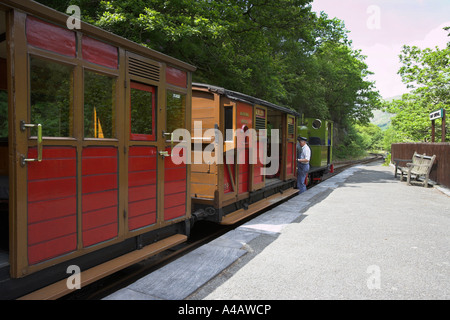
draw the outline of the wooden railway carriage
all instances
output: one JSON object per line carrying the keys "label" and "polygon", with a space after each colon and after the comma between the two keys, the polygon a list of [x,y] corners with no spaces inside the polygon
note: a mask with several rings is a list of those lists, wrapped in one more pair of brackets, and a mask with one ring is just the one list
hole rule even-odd
{"label": "wooden railway carriage", "polygon": [[[184,241],[189,230],[190,206],[190,168],[185,164],[175,165],[169,156],[171,151],[170,132],[177,128],[184,128],[191,123],[191,74],[195,67],[141,46],[82,22],[79,29],[69,29],[66,24],[68,16],[28,0],[8,0],[0,2],[0,77],[1,135],[0,158],[2,180],[1,245],[1,275],[8,267],[12,278],[33,278],[26,288],[31,291],[51,280],[66,278],[68,265],[78,265],[82,270],[165,238],[165,247]],[[10,297],[21,288],[21,282],[17,280],[10,285],[2,283],[2,297]],[[5,261],[9,252],[9,265]]]}
{"label": "wooden railway carriage", "polygon": [[[191,194],[197,215],[199,208],[204,210],[200,218],[220,222],[224,224],[231,224],[250,215],[257,210],[274,203],[298,191],[291,188],[295,185],[296,175],[296,120],[299,114],[289,109],[246,95],[211,85],[194,83],[192,87],[192,134],[194,143],[192,153]],[[266,138],[269,143],[273,135],[272,130],[279,129],[279,150],[270,150],[270,142],[266,154],[272,158],[270,164],[265,164],[264,158],[259,157],[260,145],[255,144],[252,149],[247,141],[237,139],[238,132],[244,132],[253,128],[257,134],[257,139]],[[217,161],[205,159],[201,161],[195,161],[198,154],[209,149],[211,145],[221,143],[217,138],[214,128],[219,129],[223,142],[223,161],[216,157]],[[261,168],[272,166],[275,162],[278,169],[266,176],[261,173]],[[252,153],[257,153],[256,161],[250,161]],[[239,143],[243,143],[242,152],[238,153]],[[261,129],[266,129],[266,136],[263,135]]]}

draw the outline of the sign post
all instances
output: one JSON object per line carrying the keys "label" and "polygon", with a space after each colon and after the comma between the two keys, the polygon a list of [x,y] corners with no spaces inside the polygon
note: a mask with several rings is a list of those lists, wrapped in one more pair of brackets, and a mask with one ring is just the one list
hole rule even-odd
{"label": "sign post", "polygon": [[442,108],[441,109],[434,111],[429,114],[429,117],[432,123],[432,142],[435,142],[435,120],[441,118],[442,118],[442,136],[441,138],[442,142],[445,142],[446,130],[446,110]]}

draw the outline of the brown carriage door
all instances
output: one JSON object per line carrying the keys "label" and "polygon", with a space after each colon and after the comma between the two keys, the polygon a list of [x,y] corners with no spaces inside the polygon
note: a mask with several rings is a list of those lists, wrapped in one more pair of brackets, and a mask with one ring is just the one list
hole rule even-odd
{"label": "brown carriage door", "polygon": [[79,197],[77,191],[81,182],[77,181],[80,154],[77,141],[80,137],[75,120],[77,112],[74,111],[76,102],[79,96],[75,96],[77,80],[80,74],[74,62],[77,55],[76,33],[60,26],[14,11],[13,37],[9,49],[11,53],[12,65],[11,84],[14,89],[12,93],[14,112],[17,118],[17,124],[12,140],[17,151],[17,164],[13,170],[13,178],[12,203],[14,212],[12,225],[15,236],[12,245],[11,257],[13,277],[19,277],[40,268],[39,264],[51,261],[77,250],[79,235],[77,214]]}
{"label": "brown carriage door", "polygon": [[90,144],[82,148],[81,155],[81,200],[82,222],[82,243],[84,248],[117,238],[119,225],[119,185],[118,181],[119,175],[119,157],[117,143],[109,140],[109,145],[105,144],[99,145],[100,139],[116,139],[116,78],[85,69],[84,78],[83,136]]}
{"label": "brown carriage door", "polygon": [[[77,242],[77,148],[71,144],[70,139],[63,139],[73,137],[73,89],[74,68],[60,63],[31,56],[29,61],[30,95],[30,122],[23,120],[20,127],[23,132],[28,131],[28,154],[21,159],[22,165],[27,168],[27,204],[28,208],[27,229],[27,256],[29,265],[36,264],[76,250]],[[43,137],[47,139],[58,138],[58,142],[50,146],[42,146]]]}
{"label": "brown carriage door", "polygon": [[[187,125],[186,120],[186,94],[174,91],[168,89],[166,99],[166,123],[165,134],[166,144],[170,142],[170,146],[166,146],[165,150],[166,154],[164,162],[164,220],[167,221],[181,217],[186,214],[187,184],[187,167],[186,162],[187,152],[186,148],[178,146],[178,137],[173,136],[173,132],[178,129],[185,129]],[[169,68],[171,76],[167,79],[180,86],[186,86],[186,76],[184,72],[179,71],[175,73],[176,69]]]}
{"label": "brown carriage door", "polygon": [[261,106],[256,106],[255,109],[254,119],[255,129],[257,132],[257,143],[253,147],[252,151],[256,159],[256,163],[253,165],[252,182],[252,191],[260,189],[265,186],[265,177],[262,172],[264,166],[264,162],[267,151],[267,143],[270,141],[267,141],[267,132],[262,130],[266,129],[267,123],[267,109]]}
{"label": "brown carriage door", "polygon": [[287,126],[286,131],[287,129],[286,135],[287,139],[286,140],[286,153],[285,151],[286,157],[286,179],[290,179],[294,178],[296,167],[296,160],[295,162],[296,154],[296,136],[295,127],[296,121],[295,116],[287,114]]}
{"label": "brown carriage door", "polygon": [[224,183],[224,194],[237,194],[236,182],[236,178],[235,149],[234,143],[235,137],[234,133],[235,125],[235,107],[232,105],[224,106],[224,128],[223,132],[224,138],[224,143],[223,168],[224,175],[223,179]]}
{"label": "brown carriage door", "polygon": [[[130,143],[128,163],[128,229],[131,231],[150,226],[155,224],[157,220],[157,178],[158,156],[156,142],[156,87],[138,82],[131,81],[130,87]],[[139,140],[138,144],[132,143]]]}
{"label": "brown carriage door", "polygon": [[[242,141],[238,141],[237,149],[237,153],[238,183],[237,181],[238,194],[249,192],[250,190],[251,167],[249,162],[250,160],[250,152],[249,148],[250,144],[250,137],[245,137]],[[253,128],[253,106],[249,104],[241,102],[238,102],[237,107],[237,122],[236,126],[242,136],[246,134],[248,130]]]}

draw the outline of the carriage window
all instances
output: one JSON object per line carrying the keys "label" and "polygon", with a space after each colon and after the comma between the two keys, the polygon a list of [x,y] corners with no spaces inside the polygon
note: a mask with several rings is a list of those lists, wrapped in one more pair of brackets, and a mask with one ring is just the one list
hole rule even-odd
{"label": "carriage window", "polygon": [[30,60],[30,76],[31,98],[31,123],[38,123],[42,124],[42,131],[44,136],[53,137],[73,137],[73,68],[68,66],[32,57]]}
{"label": "carriage window", "polygon": [[84,76],[84,136],[90,138],[115,138],[115,82],[113,78],[93,72],[85,71]]}
{"label": "carriage window", "polygon": [[155,88],[151,86],[135,82],[131,82],[131,140],[155,140],[155,125],[156,121],[155,116]]}
{"label": "carriage window", "polygon": [[186,104],[186,97],[185,95],[168,91],[167,94],[167,132],[172,132],[178,129],[185,128]]}
{"label": "carriage window", "polygon": [[225,141],[233,141],[233,133],[232,133],[234,128],[233,127],[233,107],[225,107],[225,136]]}

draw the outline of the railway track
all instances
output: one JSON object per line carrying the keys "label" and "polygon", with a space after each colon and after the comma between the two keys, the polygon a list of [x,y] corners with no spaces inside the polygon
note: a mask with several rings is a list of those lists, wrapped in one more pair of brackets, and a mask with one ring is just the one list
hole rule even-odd
{"label": "railway track", "polygon": [[323,180],[321,181],[324,181],[338,174],[348,168],[356,165],[369,163],[383,159],[383,155],[377,154],[371,154],[370,156],[363,159],[357,160],[353,160],[340,162],[335,164],[334,167],[334,171],[333,173],[329,173],[325,175]]}
{"label": "railway track", "polygon": [[[63,300],[96,300],[101,299],[134,282],[146,275],[177,259],[195,249],[211,241],[232,230],[279,204],[279,202],[270,207],[264,209],[248,218],[243,220],[236,224],[230,226],[226,226],[206,221],[199,221],[192,230],[191,235],[188,241],[129,267],[115,273],[92,284],[68,294],[60,299]],[[382,155],[372,155],[370,157],[360,160],[342,162],[335,165],[334,172],[326,175],[322,181],[326,180],[350,167],[361,164],[373,162],[382,159]],[[310,188],[314,187],[313,184]]]}

